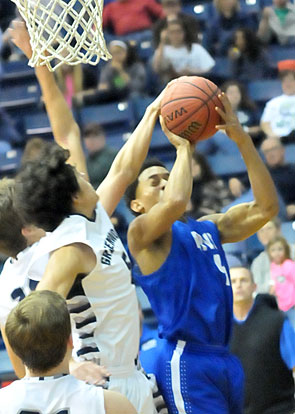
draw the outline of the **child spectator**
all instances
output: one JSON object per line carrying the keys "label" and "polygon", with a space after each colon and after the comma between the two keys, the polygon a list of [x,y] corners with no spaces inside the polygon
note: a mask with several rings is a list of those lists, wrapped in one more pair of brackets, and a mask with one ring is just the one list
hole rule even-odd
{"label": "child spectator", "polygon": [[57,68],[55,72],[58,85],[62,92],[70,108],[72,107],[72,102],[75,95],[82,91],[83,87],[83,73],[81,64],[73,66],[64,64]]}
{"label": "child spectator", "polygon": [[125,99],[131,96],[144,94],[146,85],[146,71],[144,65],[139,59],[136,52],[135,47],[121,40],[112,40],[109,45],[109,50],[112,55],[112,59],[102,67],[99,82],[97,88],[84,91],[76,96],[77,102],[88,104]]}
{"label": "child spectator", "polygon": [[277,298],[279,308],[286,313],[294,329],[295,329],[295,261],[290,259],[290,249],[289,245],[284,237],[278,236],[269,242],[267,248],[271,263],[271,272],[270,293],[275,294]]}
{"label": "child spectator", "polygon": [[221,85],[221,90],[226,93],[232,106],[232,107],[245,131],[250,134],[253,139],[258,138],[262,131],[259,125],[259,121],[257,117],[257,109],[256,105],[249,97],[243,84],[238,81],[234,80],[230,80]]}
{"label": "child spectator", "polygon": [[153,68],[159,75],[164,85],[173,78],[185,75],[198,75],[203,74],[211,70],[215,64],[214,60],[206,50],[199,44],[194,42],[191,33],[184,24],[182,20],[167,21],[167,27],[162,30],[160,43],[154,54],[153,61]]}

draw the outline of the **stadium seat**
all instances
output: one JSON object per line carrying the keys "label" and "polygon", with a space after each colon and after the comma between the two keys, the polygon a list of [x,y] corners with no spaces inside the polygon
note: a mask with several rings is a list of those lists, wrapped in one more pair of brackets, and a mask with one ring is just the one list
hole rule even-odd
{"label": "stadium seat", "polygon": [[274,68],[277,68],[277,63],[282,60],[289,59],[294,59],[295,53],[294,46],[270,45],[268,48],[268,52],[270,60],[271,63]]}
{"label": "stadium seat", "polygon": [[294,244],[295,242],[295,221],[291,221],[287,222],[283,222],[281,225],[281,232],[283,236],[287,239],[289,243]]}
{"label": "stadium seat", "polygon": [[29,137],[38,135],[39,136],[47,135],[52,133],[52,129],[50,125],[48,117],[46,113],[42,111],[43,112],[39,112],[31,114],[27,114],[24,118],[24,123],[26,135]]}
{"label": "stadium seat", "polygon": [[3,72],[1,78],[1,85],[14,84],[30,80],[35,79],[35,73],[34,68],[28,66],[27,61],[20,60],[22,61],[2,62],[2,68]]}
{"label": "stadium seat", "polygon": [[295,163],[295,144],[286,144],[285,146],[284,144],[285,150],[285,159],[287,163]]}
{"label": "stadium seat", "polygon": [[3,154],[0,153],[0,174],[1,176],[14,174],[18,168],[19,167],[22,155],[22,151],[18,149],[19,150],[12,149]]}
{"label": "stadium seat", "polygon": [[282,94],[281,82],[278,80],[259,80],[257,81],[253,81],[249,82],[248,87],[248,93],[251,99],[260,104],[265,103],[269,100],[273,98]]}
{"label": "stadium seat", "polygon": [[132,106],[127,102],[118,102],[102,105],[96,105],[85,107],[80,110],[79,117],[82,128],[86,125],[91,122],[97,122],[103,126],[106,130],[110,129],[113,133],[122,132],[127,132],[132,129],[133,123],[133,115]]}
{"label": "stadium seat", "polygon": [[40,88],[37,82],[29,82],[28,84],[6,87],[2,87],[0,93],[0,107],[8,109],[36,105],[40,100],[41,93]]}
{"label": "stadium seat", "polygon": [[213,155],[209,155],[207,158],[208,161],[215,174],[224,178],[232,176],[237,176],[246,172],[246,167],[242,158],[241,155],[226,155],[218,153]]}
{"label": "stadium seat", "polygon": [[220,84],[229,79],[232,75],[230,63],[229,59],[226,57],[215,57],[215,64],[214,66],[208,74],[206,74],[206,77],[214,82],[218,84]]}

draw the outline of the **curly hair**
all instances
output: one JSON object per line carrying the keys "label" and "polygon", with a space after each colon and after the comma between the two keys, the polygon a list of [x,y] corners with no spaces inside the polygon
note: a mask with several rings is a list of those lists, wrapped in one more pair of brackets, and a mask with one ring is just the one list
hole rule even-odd
{"label": "curly hair", "polygon": [[131,213],[135,216],[137,216],[141,214],[136,212],[135,212],[131,209],[130,205],[132,200],[136,199],[136,192],[138,184],[138,178],[143,171],[151,167],[156,166],[157,166],[165,168],[167,167],[161,161],[156,158],[150,158],[146,160],[145,160],[136,179],[126,190],[124,197],[127,206]]}
{"label": "curly hair", "polygon": [[32,224],[47,231],[53,231],[67,216],[73,212],[72,203],[72,197],[79,191],[79,187],[74,168],[66,162],[69,157],[69,151],[65,150],[54,143],[47,143],[42,150],[39,157],[24,164],[16,178],[14,205],[26,224]]}
{"label": "curly hair", "polygon": [[23,222],[21,218],[13,206],[13,202],[15,186],[15,181],[12,179],[4,178],[0,180],[0,251],[5,254],[12,257],[16,257],[16,255],[27,247],[27,242],[22,234]]}

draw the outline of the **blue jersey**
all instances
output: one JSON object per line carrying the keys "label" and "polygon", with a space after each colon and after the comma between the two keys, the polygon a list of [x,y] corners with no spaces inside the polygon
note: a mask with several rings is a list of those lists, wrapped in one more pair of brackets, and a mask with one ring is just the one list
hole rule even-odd
{"label": "blue jersey", "polygon": [[166,260],[158,270],[149,275],[143,276],[140,271],[138,265],[134,266],[133,274],[134,278],[143,289],[148,297],[159,322],[159,336],[171,340],[181,340],[203,345],[227,346],[231,331],[233,315],[232,310],[232,292],[228,267],[216,225],[209,221],[200,222],[189,219],[186,223],[178,221],[172,225],[172,243],[170,252]]}

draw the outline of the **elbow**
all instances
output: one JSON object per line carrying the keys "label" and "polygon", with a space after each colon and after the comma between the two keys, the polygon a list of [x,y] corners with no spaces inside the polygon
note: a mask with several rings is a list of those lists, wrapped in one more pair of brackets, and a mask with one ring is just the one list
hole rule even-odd
{"label": "elbow", "polygon": [[278,198],[276,197],[270,205],[264,211],[264,215],[266,219],[270,220],[274,217],[278,215],[280,208]]}

